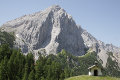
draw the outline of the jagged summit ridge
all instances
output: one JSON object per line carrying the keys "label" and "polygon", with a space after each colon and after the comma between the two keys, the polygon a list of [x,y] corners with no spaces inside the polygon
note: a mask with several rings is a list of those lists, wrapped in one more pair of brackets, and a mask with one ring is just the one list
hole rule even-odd
{"label": "jagged summit ridge", "polygon": [[[79,56],[85,54],[85,50],[87,49],[91,49],[92,51],[96,51],[101,60],[103,60],[105,63],[102,63],[105,65],[106,63],[108,55],[106,53],[111,51],[111,52],[115,53],[117,59],[117,57],[119,57],[120,48],[116,47],[112,45],[107,45],[101,41],[98,40],[85,30],[81,28],[81,26],[76,25],[75,21],[73,19],[70,15],[66,13],[66,11],[59,6],[58,5],[54,5],[42,11],[27,15],[21,17],[8,22],[2,25],[1,30],[9,32],[14,32],[15,34],[16,39],[15,42],[15,47],[20,48],[22,48],[21,49],[23,53],[32,52],[34,53],[36,58],[37,58],[37,54],[36,54],[38,51],[44,54],[55,54],[59,52],[63,49],[64,49],[76,56]],[[105,58],[102,56],[106,56]]]}
{"label": "jagged summit ridge", "polygon": [[28,21],[35,20],[33,21],[38,20],[42,21],[44,18],[45,20],[50,13],[51,15],[55,13],[58,13],[54,15],[56,16],[60,15],[58,16],[62,15],[60,16],[65,15],[66,15],[70,18],[72,19],[72,18],[69,14],[68,15],[64,9],[63,9],[58,5],[54,5],[50,7],[45,9],[45,10],[40,11],[32,14],[22,16],[22,17],[15,19],[11,21],[6,22],[8,23],[3,24],[3,26],[8,27],[20,27],[18,26],[28,22]]}
{"label": "jagged summit ridge", "polygon": [[[60,51],[62,50],[60,49],[65,49],[70,52],[75,54],[76,55],[80,55],[84,54],[84,47],[85,49],[84,43],[80,34],[81,34],[81,32],[76,24],[70,15],[67,14],[64,9],[63,9],[58,6],[51,6],[51,7],[46,9],[42,11],[31,15],[27,15],[23,17],[16,19],[12,21],[10,21],[3,25],[4,26],[3,29],[4,30],[8,32],[9,32],[14,31],[16,36],[16,46],[20,47],[24,53],[26,53],[30,51],[35,51],[33,52],[40,51],[41,49],[45,49],[47,54],[52,53],[56,53]],[[9,27],[9,31],[8,30]]]}
{"label": "jagged summit ridge", "polygon": [[[49,9],[53,11],[60,11],[58,10],[62,9],[59,5],[54,5],[48,8]],[[65,10],[63,10],[63,11],[64,11]]]}

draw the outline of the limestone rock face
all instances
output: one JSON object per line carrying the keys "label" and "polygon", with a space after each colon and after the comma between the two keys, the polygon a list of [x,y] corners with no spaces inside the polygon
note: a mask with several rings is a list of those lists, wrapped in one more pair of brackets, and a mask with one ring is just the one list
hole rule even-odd
{"label": "limestone rock face", "polygon": [[83,55],[85,53],[84,50],[85,47],[84,42],[81,36],[81,28],[76,25],[76,24],[70,15],[66,13],[64,9],[61,8],[57,5],[53,6],[52,6],[40,12],[39,12],[29,15],[24,16],[8,22],[3,25],[2,30],[9,32],[15,32],[16,38],[16,44],[15,46],[19,48],[24,52],[22,53],[26,53],[31,51],[35,53],[41,50],[42,49],[44,49],[47,54],[55,54],[61,51],[61,49],[64,49],[71,53],[72,53],[77,56]]}
{"label": "limestone rock face", "polygon": [[107,53],[110,52],[112,52],[114,57],[111,58],[116,61],[116,63],[117,61],[120,67],[120,58],[119,60],[120,54],[120,48],[115,46],[111,44],[106,44],[103,42],[98,40],[85,30],[82,30],[82,34],[81,35],[84,41],[85,46],[92,50],[93,51],[95,51],[98,55],[98,60],[100,60],[101,61],[102,59],[102,63],[103,67],[106,67],[107,60],[109,56]]}
{"label": "limestone rock face", "polygon": [[23,16],[14,20],[8,22],[2,25],[1,30],[4,31],[10,32],[14,32],[16,38],[14,47],[18,48],[22,48],[21,49],[23,53],[33,52],[35,56],[35,59],[39,58],[37,53],[38,51],[44,54],[55,54],[59,52],[63,49],[64,49],[76,56],[80,56],[84,54],[85,54],[85,50],[86,48],[90,49],[98,54],[99,60],[100,58],[103,62],[104,67],[105,66],[107,61],[108,55],[105,53],[110,52],[116,53],[114,55],[117,61],[120,63],[120,60],[118,59],[120,56],[120,48],[116,47],[111,44],[106,44],[101,41],[100,41],[95,38],[89,33],[85,30],[81,28],[81,26],[76,25],[76,24],[70,15],[66,13],[66,11],[57,5],[54,5],[42,11],[28,15]]}

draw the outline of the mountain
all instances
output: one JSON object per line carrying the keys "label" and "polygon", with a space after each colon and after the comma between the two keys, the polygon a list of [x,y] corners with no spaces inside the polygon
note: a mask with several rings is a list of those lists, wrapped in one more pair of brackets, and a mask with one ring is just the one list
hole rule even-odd
{"label": "mountain", "polygon": [[110,56],[112,59],[112,60],[117,62],[120,67],[120,58],[119,60],[120,54],[120,48],[115,46],[111,44],[106,44],[103,42],[99,40],[98,40],[85,30],[84,29],[81,35],[84,41],[84,44],[87,45],[85,46],[89,48],[89,50],[94,51],[98,54],[98,59],[102,64],[105,68],[108,58],[109,58],[109,54],[106,53],[112,52],[113,54],[113,56]]}
{"label": "mountain", "polygon": [[[80,27],[82,26],[78,26],[70,15],[63,9],[59,6],[58,5],[54,5],[42,11],[35,13],[23,16],[14,20],[8,22],[2,25],[1,30],[1,31],[12,32],[14,33],[15,39],[15,43],[14,47],[16,48],[20,48],[24,54],[25,53],[32,52],[34,55],[36,60],[38,57],[38,52],[40,52],[43,54],[55,54],[59,52],[63,49],[76,56],[80,56],[85,54],[87,50],[93,52],[91,51],[95,51],[96,52],[98,56],[97,57],[104,67],[106,67],[106,64],[109,57],[113,58],[111,59],[116,62],[117,62],[120,67],[120,58],[119,60],[120,54],[120,48],[115,46],[111,44],[106,44],[103,42],[98,40],[85,30]],[[111,57],[109,53],[108,52],[112,52],[113,54]]]}

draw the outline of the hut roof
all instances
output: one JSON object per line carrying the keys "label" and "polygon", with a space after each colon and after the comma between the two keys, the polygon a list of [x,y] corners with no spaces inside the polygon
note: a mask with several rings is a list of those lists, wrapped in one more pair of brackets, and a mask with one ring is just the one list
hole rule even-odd
{"label": "hut roof", "polygon": [[96,67],[99,67],[96,65],[94,65],[88,68],[89,69]]}

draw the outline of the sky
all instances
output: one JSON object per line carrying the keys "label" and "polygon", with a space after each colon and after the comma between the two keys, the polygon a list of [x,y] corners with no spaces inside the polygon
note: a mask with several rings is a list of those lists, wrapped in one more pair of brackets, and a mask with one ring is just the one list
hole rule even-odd
{"label": "sky", "polygon": [[22,16],[25,15],[37,12],[45,9],[53,5],[58,5],[66,10],[66,12],[72,16],[76,23],[76,24],[81,25],[82,28],[85,29],[95,37],[99,40],[100,40],[106,43],[107,45],[108,43],[110,44],[112,43],[114,45],[120,47],[120,0],[0,0],[0,26],[6,22]]}

